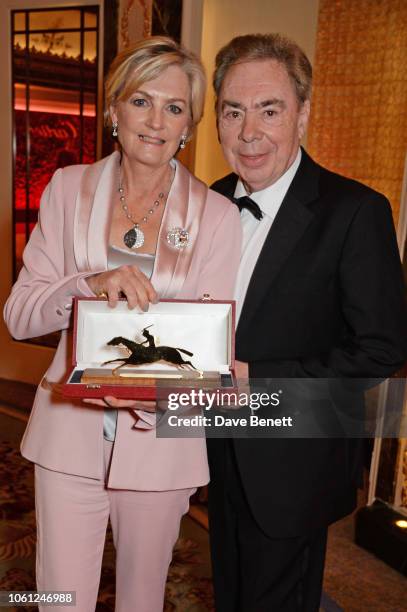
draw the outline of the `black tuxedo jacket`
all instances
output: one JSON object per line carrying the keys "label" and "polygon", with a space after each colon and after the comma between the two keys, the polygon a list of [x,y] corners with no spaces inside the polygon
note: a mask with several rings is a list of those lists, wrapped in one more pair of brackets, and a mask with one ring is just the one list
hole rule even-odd
{"label": "black tuxedo jacket", "polygon": [[[361,184],[333,173],[318,165],[303,151],[301,163],[269,232],[251,278],[236,335],[236,359],[249,363],[250,378],[290,377],[335,378],[386,378],[402,367],[407,357],[407,317],[401,268],[390,205],[384,196]],[[329,439],[234,439],[236,459],[244,488],[254,516],[263,530],[275,538],[296,536],[339,519],[354,508],[360,474],[361,440]],[[222,489],[222,440],[207,440],[214,493]],[[232,174],[216,182],[212,188],[230,198],[233,194],[238,176]]]}

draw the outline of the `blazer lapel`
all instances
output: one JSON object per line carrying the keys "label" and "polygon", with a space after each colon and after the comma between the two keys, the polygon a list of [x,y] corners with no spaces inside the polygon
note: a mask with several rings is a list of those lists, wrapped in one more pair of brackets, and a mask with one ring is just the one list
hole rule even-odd
{"label": "blazer lapel", "polygon": [[88,231],[88,258],[91,269],[107,270],[107,252],[113,207],[117,199],[117,194],[119,175],[119,166],[120,154],[115,152],[106,159],[106,160],[95,191],[93,204]]}
{"label": "blazer lapel", "polygon": [[74,245],[75,259],[79,271],[100,270],[107,270],[107,250],[112,210],[116,196],[118,176],[119,153],[115,152],[108,157],[87,167],[82,177],[76,203],[74,227]]}
{"label": "blazer lapel", "polygon": [[[179,162],[164,214],[157,242],[156,260],[151,281],[161,297],[174,297],[180,290],[185,280],[192,261],[195,244],[198,237],[200,224],[206,204],[207,186],[193,177]],[[83,174],[77,198],[74,226],[74,251],[78,270],[82,272],[91,270],[100,271],[107,269],[107,251],[113,206],[117,198],[118,177],[120,154],[116,152],[106,158],[87,167]],[[185,229],[188,233],[188,245],[183,249],[174,247],[167,241],[167,233],[173,229]]]}
{"label": "blazer lapel", "polygon": [[[192,260],[195,246],[198,236],[201,221],[205,207],[208,189],[206,185],[191,175],[180,162],[176,162],[176,171],[172,187],[169,194],[158,237],[155,263],[151,281],[161,298],[168,297],[175,297],[180,291],[186,279]],[[188,234],[188,242],[186,248],[177,248],[166,238],[171,230],[185,230]]]}

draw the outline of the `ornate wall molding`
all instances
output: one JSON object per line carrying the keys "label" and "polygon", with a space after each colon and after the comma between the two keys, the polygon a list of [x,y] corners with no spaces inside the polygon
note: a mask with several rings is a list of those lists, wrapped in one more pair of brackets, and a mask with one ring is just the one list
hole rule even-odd
{"label": "ornate wall molding", "polygon": [[131,43],[148,36],[151,32],[152,16],[152,0],[120,0],[120,14],[119,23],[120,23],[118,44],[120,50],[127,48]]}

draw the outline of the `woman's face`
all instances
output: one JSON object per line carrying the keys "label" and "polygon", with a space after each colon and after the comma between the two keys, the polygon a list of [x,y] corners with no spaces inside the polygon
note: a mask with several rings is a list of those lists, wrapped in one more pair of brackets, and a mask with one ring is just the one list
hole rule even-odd
{"label": "woman's face", "polygon": [[190,87],[188,77],[179,66],[169,66],[158,77],[143,84],[125,101],[119,101],[111,110],[111,119],[118,122],[118,138],[124,153],[132,162],[137,162],[155,168],[167,163],[173,157],[179,146],[182,136],[187,136],[189,127],[191,123],[190,104]]}

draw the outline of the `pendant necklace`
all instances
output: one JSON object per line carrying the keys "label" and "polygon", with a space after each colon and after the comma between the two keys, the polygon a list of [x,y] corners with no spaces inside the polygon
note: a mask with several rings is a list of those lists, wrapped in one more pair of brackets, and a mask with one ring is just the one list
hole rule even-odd
{"label": "pendant necklace", "polygon": [[[135,220],[129,211],[126,202],[122,180],[121,172],[120,171],[118,189],[120,202],[124,213],[129,221],[133,222],[133,227],[124,234],[123,241],[126,246],[131,249],[138,249],[144,244],[145,236],[143,231],[140,226],[143,223],[147,223],[149,218],[165,199],[167,195],[163,192],[160,192],[154,201],[152,207],[148,210],[146,215],[142,217],[139,221]],[[171,177],[171,183],[172,181],[172,175]]]}

